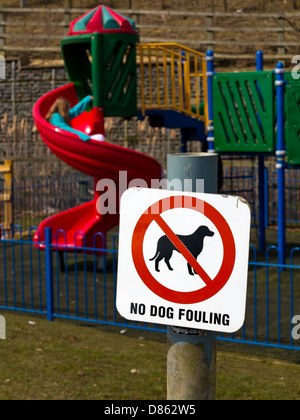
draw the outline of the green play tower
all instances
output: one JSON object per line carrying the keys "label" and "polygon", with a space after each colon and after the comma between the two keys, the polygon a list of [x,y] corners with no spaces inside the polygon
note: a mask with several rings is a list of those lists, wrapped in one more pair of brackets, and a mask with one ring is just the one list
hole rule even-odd
{"label": "green play tower", "polygon": [[84,15],[71,22],[68,36],[61,41],[61,48],[66,70],[70,80],[75,86],[79,100],[90,93],[94,98],[94,106],[102,108],[104,112],[104,117],[129,117],[137,115],[136,78],[136,44],[139,38],[134,22],[130,19],[105,6],[100,5]]}

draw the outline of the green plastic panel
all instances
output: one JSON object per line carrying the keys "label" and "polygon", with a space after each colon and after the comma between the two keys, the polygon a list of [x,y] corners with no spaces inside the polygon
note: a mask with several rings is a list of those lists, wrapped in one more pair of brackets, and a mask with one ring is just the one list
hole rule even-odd
{"label": "green plastic panel", "polygon": [[272,71],[260,72],[226,73],[219,73],[214,76],[213,85],[214,125],[215,148],[217,152],[256,153],[272,153],[274,150],[274,142],[275,138],[274,129],[274,77]]}
{"label": "green plastic panel", "polygon": [[300,165],[300,82],[290,82],[286,88],[286,97],[285,101],[286,105],[286,128],[285,132],[287,151],[287,160],[289,164],[294,165]]}
{"label": "green plastic panel", "polygon": [[129,117],[137,115],[137,85],[136,62],[136,43],[139,37],[135,34],[119,33],[113,34],[94,34],[92,42],[93,70],[93,91],[97,106],[103,107],[105,116],[118,116]]}
{"label": "green plastic panel", "polygon": [[70,81],[74,83],[79,99],[81,99],[88,94],[92,94],[94,98],[94,105],[104,109],[104,116],[121,117],[131,117],[137,115],[137,86],[136,63],[136,43],[138,40],[138,35],[134,33],[97,33],[68,37],[61,41],[62,52],[66,68]]}
{"label": "green plastic panel", "polygon": [[300,79],[299,81],[296,81],[293,77],[293,76],[292,72],[288,71],[286,71],[284,75],[284,78],[286,82],[291,83],[295,83],[299,84],[300,83]]}

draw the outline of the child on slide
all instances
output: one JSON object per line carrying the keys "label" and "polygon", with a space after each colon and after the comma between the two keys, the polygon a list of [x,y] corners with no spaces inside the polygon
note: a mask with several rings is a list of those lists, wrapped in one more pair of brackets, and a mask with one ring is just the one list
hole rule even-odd
{"label": "child on slide", "polygon": [[70,104],[68,100],[62,97],[57,99],[52,106],[49,111],[46,117],[46,120],[55,126],[64,130],[77,134],[83,141],[87,141],[91,139],[101,141],[105,141],[105,137],[101,134],[88,135],[82,132],[71,127],[71,120],[79,115],[84,112],[93,99],[93,96],[88,95],[72,108],[70,108]]}

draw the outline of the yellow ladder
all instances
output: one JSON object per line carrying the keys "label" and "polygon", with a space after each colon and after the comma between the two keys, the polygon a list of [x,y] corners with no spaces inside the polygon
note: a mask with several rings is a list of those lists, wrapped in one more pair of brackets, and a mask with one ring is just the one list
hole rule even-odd
{"label": "yellow ladder", "polygon": [[[4,176],[4,191],[0,193],[0,223],[4,228],[6,232],[10,231],[11,227],[13,223],[13,214],[12,209],[13,211],[12,196],[12,189],[13,167],[13,162],[9,160],[5,160],[3,165],[0,165],[0,175],[3,174]],[[4,204],[2,208],[2,203]]]}
{"label": "yellow ladder", "polygon": [[176,43],[150,43],[150,44],[137,44],[137,61],[140,73],[140,79],[138,95],[138,106],[144,115],[147,110],[154,109],[172,109],[203,121],[208,125],[207,83],[205,55]]}

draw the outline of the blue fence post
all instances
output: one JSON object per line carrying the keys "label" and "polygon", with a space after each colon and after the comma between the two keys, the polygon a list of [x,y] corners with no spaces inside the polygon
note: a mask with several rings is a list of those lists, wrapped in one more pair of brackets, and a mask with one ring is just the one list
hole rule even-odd
{"label": "blue fence post", "polygon": [[277,194],[278,216],[278,254],[279,264],[285,264],[285,248],[286,244],[285,223],[285,169],[286,165],[285,160],[286,153],[285,146],[285,137],[284,104],[285,86],[284,75],[285,71],[283,63],[278,62],[275,70],[276,78],[276,82],[275,82],[277,93],[277,145],[276,150],[277,164],[276,162],[278,195]]}
{"label": "blue fence post", "polygon": [[[259,176],[259,183],[258,187],[259,191],[259,249],[261,252],[265,250],[266,244],[265,221],[265,165],[264,156],[258,156]],[[263,71],[264,64],[263,59],[263,51],[257,51],[256,56],[256,71]]]}
{"label": "blue fence post", "polygon": [[208,136],[207,134],[208,150],[209,153],[215,153],[214,141],[213,114],[213,87],[214,65],[214,54],[212,50],[208,50],[206,55],[207,69],[206,75],[207,77],[207,91],[208,111],[208,115],[209,125],[207,126]]}
{"label": "blue fence post", "polygon": [[45,228],[45,259],[46,281],[46,299],[47,321],[53,321],[54,306],[53,291],[53,270],[52,247],[52,228]]}
{"label": "blue fence post", "polygon": [[265,186],[264,190],[265,196],[264,202],[265,206],[265,228],[267,228],[269,224],[269,208],[268,204],[269,190],[269,177],[268,168],[265,168],[265,174],[264,178]]}
{"label": "blue fence post", "polygon": [[265,230],[266,226],[266,206],[265,202],[266,198],[266,194],[265,187],[266,189],[265,174],[264,156],[259,156],[258,160],[259,162],[259,187],[258,185],[259,193],[259,248],[260,252],[264,251],[266,247],[266,234]]}

